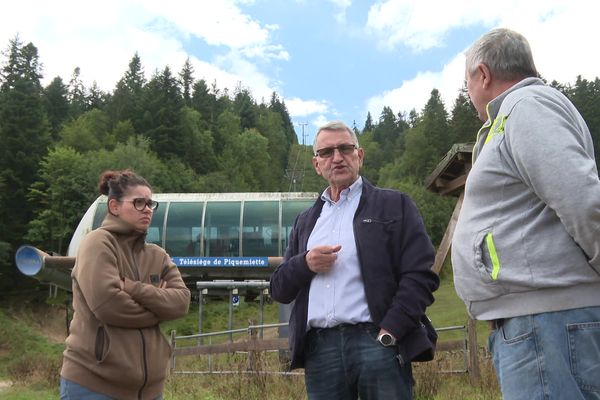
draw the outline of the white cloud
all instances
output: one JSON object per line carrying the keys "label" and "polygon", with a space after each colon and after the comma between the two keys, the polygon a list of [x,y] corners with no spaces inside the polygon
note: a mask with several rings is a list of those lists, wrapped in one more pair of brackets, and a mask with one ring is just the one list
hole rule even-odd
{"label": "white cloud", "polygon": [[217,1],[203,1],[191,2],[183,0],[173,0],[169,2],[170,6],[166,7],[164,1],[157,0],[147,1],[139,3],[157,18],[163,18],[175,25],[177,30],[188,37],[193,36],[205,40],[209,45],[224,46],[234,49],[241,49],[255,47],[259,45],[268,45],[270,31],[279,28],[275,25],[263,26],[241,11],[234,1],[221,0]]}
{"label": "white cloud", "polygon": [[497,8],[495,3],[491,13],[487,3],[468,0],[456,1],[422,0],[389,0],[382,3],[377,3],[370,8],[366,28],[367,32],[379,39],[379,45],[384,48],[391,49],[401,45],[409,47],[416,51],[421,51],[442,45],[444,37],[449,30],[453,28],[469,25],[475,22],[484,21],[497,15]]}
{"label": "white cloud", "polygon": [[523,18],[512,21],[508,18],[504,21],[500,21],[499,25],[516,30],[524,35],[530,43],[538,71],[549,81],[556,80],[562,83],[573,82],[578,74],[588,79],[593,79],[598,76],[600,69],[600,52],[596,51],[594,43],[596,38],[600,37],[600,24],[598,24],[597,17],[600,13],[600,2],[572,1],[566,4],[562,4],[540,16],[534,21],[528,21]]}
{"label": "white cloud", "polygon": [[314,114],[323,114],[329,112],[329,106],[327,102],[323,100],[305,100],[295,97],[291,98],[286,98],[285,102],[290,115],[292,118],[297,117],[305,117]]}
{"label": "white cloud", "polygon": [[450,63],[445,66],[441,72],[431,72],[429,71],[420,73],[414,78],[410,80],[404,81],[400,87],[390,90],[368,99],[366,107],[375,121],[378,119],[384,106],[388,106],[396,113],[401,112],[407,114],[413,109],[420,113],[431,95],[432,88],[438,89],[443,100],[447,110],[451,109],[464,80],[464,55],[460,54],[453,59]]}
{"label": "white cloud", "polygon": [[334,18],[338,24],[345,24],[346,22],[346,12],[347,8],[351,6],[352,2],[351,0],[329,0],[329,2],[333,4],[337,9],[336,13],[334,14]]}
{"label": "white cloud", "polygon": [[[265,74],[264,65],[293,60],[292,56],[282,44],[272,39],[281,27],[274,23],[266,24],[244,13],[239,4],[249,4],[252,0],[187,1],[173,0],[167,6],[160,0],[108,0],[82,5],[74,0],[60,0],[53,2],[21,0],[5,4],[0,15],[0,48],[5,49],[9,40],[18,34],[23,42],[33,42],[38,48],[44,69],[45,85],[58,75],[67,83],[75,67],[80,67],[82,79],[88,88],[94,79],[103,90],[111,90],[127,69],[130,58],[138,51],[147,75],[168,65],[175,75],[181,68],[194,42],[205,43],[221,55],[212,59],[204,53],[190,59],[194,67],[196,79],[205,79],[209,85],[216,81],[217,87],[233,89],[240,84],[249,88],[257,101],[268,100],[274,90],[283,95],[283,87],[277,76]],[[451,33],[464,28],[504,26],[522,32],[530,41],[539,70],[546,79],[564,83],[573,82],[577,74],[593,80],[600,70],[600,54],[591,44],[600,34],[600,25],[596,20],[600,10],[600,3],[581,0],[507,0],[493,5],[473,0],[386,0],[371,5],[364,30],[382,48],[390,50],[403,46],[426,55],[427,50],[433,47],[444,47]],[[458,54],[440,70],[427,69],[405,79],[399,87],[391,87],[367,100],[357,99],[354,104],[364,101],[364,117],[368,109],[376,120],[385,104],[395,111],[422,110],[433,88],[439,89],[449,111],[463,81],[463,55]],[[307,119],[314,128],[339,115],[331,98],[318,100],[300,99],[289,93],[285,100],[292,117]],[[353,6],[351,0],[330,0],[338,21],[345,21],[346,14]],[[346,32],[354,32],[355,27],[347,23]]]}
{"label": "white cloud", "polygon": [[[556,0],[526,2],[513,0],[495,4],[493,13],[483,10],[484,3],[470,1],[436,2],[431,0],[419,1],[392,0],[372,6],[366,28],[373,34],[380,35],[382,46],[389,48],[403,44],[418,50],[443,45],[444,36],[451,29],[477,24],[488,28],[505,27],[520,32],[529,40],[539,72],[549,81],[556,80],[562,83],[574,82],[576,75],[580,74],[586,79],[594,79],[600,70],[600,53],[590,48],[590,39],[600,37],[600,25],[595,21],[600,10],[600,3],[575,0],[567,3]],[[390,89],[367,100],[365,115],[368,110],[374,119],[378,118],[384,105],[389,106],[396,112],[406,112],[414,108],[420,112],[428,99],[432,88],[438,88],[449,112],[464,80],[464,56],[462,52],[439,71],[419,72],[414,78],[405,80],[400,87]],[[431,21],[420,18],[427,13]],[[435,7],[436,13],[428,12]]]}
{"label": "white cloud", "polygon": [[275,83],[247,60],[289,60],[289,54],[281,45],[271,42],[271,32],[278,29],[277,25],[263,25],[243,13],[234,1],[194,2],[172,0],[167,8],[164,2],[157,0],[107,0],[101,3],[91,3],[82,8],[80,2],[70,0],[52,2],[23,1],[7,3],[0,17],[0,42],[7,46],[9,40],[18,33],[23,42],[32,42],[38,47],[46,84],[56,76],[61,76],[67,83],[75,67],[80,67],[82,80],[88,88],[94,79],[103,90],[111,90],[128,68],[128,62],[136,51],[139,55],[148,78],[156,70],[169,66],[175,74],[179,71],[188,55],[184,46],[189,40],[201,40],[212,46],[222,46],[224,55],[218,61],[191,57],[197,79],[204,78],[212,82],[216,80],[218,87],[232,89],[240,83],[250,86],[254,96],[270,98]]}
{"label": "white cloud", "polygon": [[[581,0],[572,0],[566,5],[564,1],[558,0],[506,0],[495,4],[491,7],[489,3],[473,0],[455,0],[451,1],[429,0],[388,0],[381,3],[377,3],[370,7],[365,30],[379,40],[379,46],[384,48],[393,49],[399,46],[405,46],[416,51],[423,51],[433,47],[443,46],[447,34],[454,29],[481,25],[490,27],[497,26],[516,25],[525,26],[537,23],[562,12],[567,9],[574,10],[581,16],[583,10],[598,6],[592,3]],[[568,25],[580,24],[577,19],[571,21]]]}

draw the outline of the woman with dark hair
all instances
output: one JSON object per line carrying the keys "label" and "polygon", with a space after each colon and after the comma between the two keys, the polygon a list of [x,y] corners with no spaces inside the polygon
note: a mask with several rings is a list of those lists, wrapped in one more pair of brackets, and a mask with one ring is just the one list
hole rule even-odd
{"label": "woman with dark hair", "polygon": [[157,245],[145,243],[146,234],[158,202],[152,200],[152,190],[147,181],[130,170],[102,172],[98,191],[108,197],[108,212],[100,228],[87,234],[80,245],[72,273],[73,303],[74,313],[66,343],[61,374],[61,399],[161,399],[171,353],[170,345],[160,330],[158,323],[183,317],[188,311],[190,294],[177,268],[165,251]]}

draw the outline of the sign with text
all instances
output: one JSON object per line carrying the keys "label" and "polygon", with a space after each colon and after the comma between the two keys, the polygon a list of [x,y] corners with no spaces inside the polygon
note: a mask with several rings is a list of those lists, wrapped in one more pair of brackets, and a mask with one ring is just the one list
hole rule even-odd
{"label": "sign with text", "polygon": [[179,268],[191,267],[266,267],[269,265],[268,261],[268,257],[173,257],[172,260]]}

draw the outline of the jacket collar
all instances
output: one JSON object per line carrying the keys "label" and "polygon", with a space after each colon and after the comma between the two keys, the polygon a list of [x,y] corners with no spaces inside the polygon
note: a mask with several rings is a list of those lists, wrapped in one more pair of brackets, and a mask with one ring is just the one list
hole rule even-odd
{"label": "jacket collar", "polygon": [[490,130],[498,115],[500,109],[507,96],[520,89],[528,86],[541,85],[545,85],[541,79],[533,77],[527,78],[520,81],[502,93],[489,102],[486,107],[487,118],[488,118],[478,132],[476,138],[476,143],[473,149],[472,156],[472,163],[474,164],[482,148],[485,143]]}
{"label": "jacket collar", "polygon": [[143,244],[146,238],[147,232],[141,232],[136,230],[133,226],[122,219],[108,212],[105,218],[102,223],[101,228],[108,231],[114,235],[125,239],[125,242],[130,242],[133,246]]}
{"label": "jacket collar", "polygon": [[545,85],[541,79],[534,77],[529,77],[531,78],[526,78],[520,81],[499,95],[487,104],[487,108],[488,122],[493,121],[496,117],[505,98],[511,93],[524,87],[535,85]]}

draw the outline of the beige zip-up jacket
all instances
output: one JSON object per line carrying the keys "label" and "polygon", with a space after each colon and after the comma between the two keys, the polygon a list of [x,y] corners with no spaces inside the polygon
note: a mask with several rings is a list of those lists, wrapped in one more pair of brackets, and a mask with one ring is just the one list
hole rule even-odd
{"label": "beige zip-up jacket", "polygon": [[165,251],[157,245],[145,243],[145,234],[134,231],[130,224],[108,213],[101,227],[86,235],[80,246],[72,273],[74,313],[66,343],[61,376],[92,390],[117,399],[153,399],[162,394],[172,350],[169,343],[159,329],[159,322],[180,318],[188,312],[190,292],[185,285],[177,268]]}

